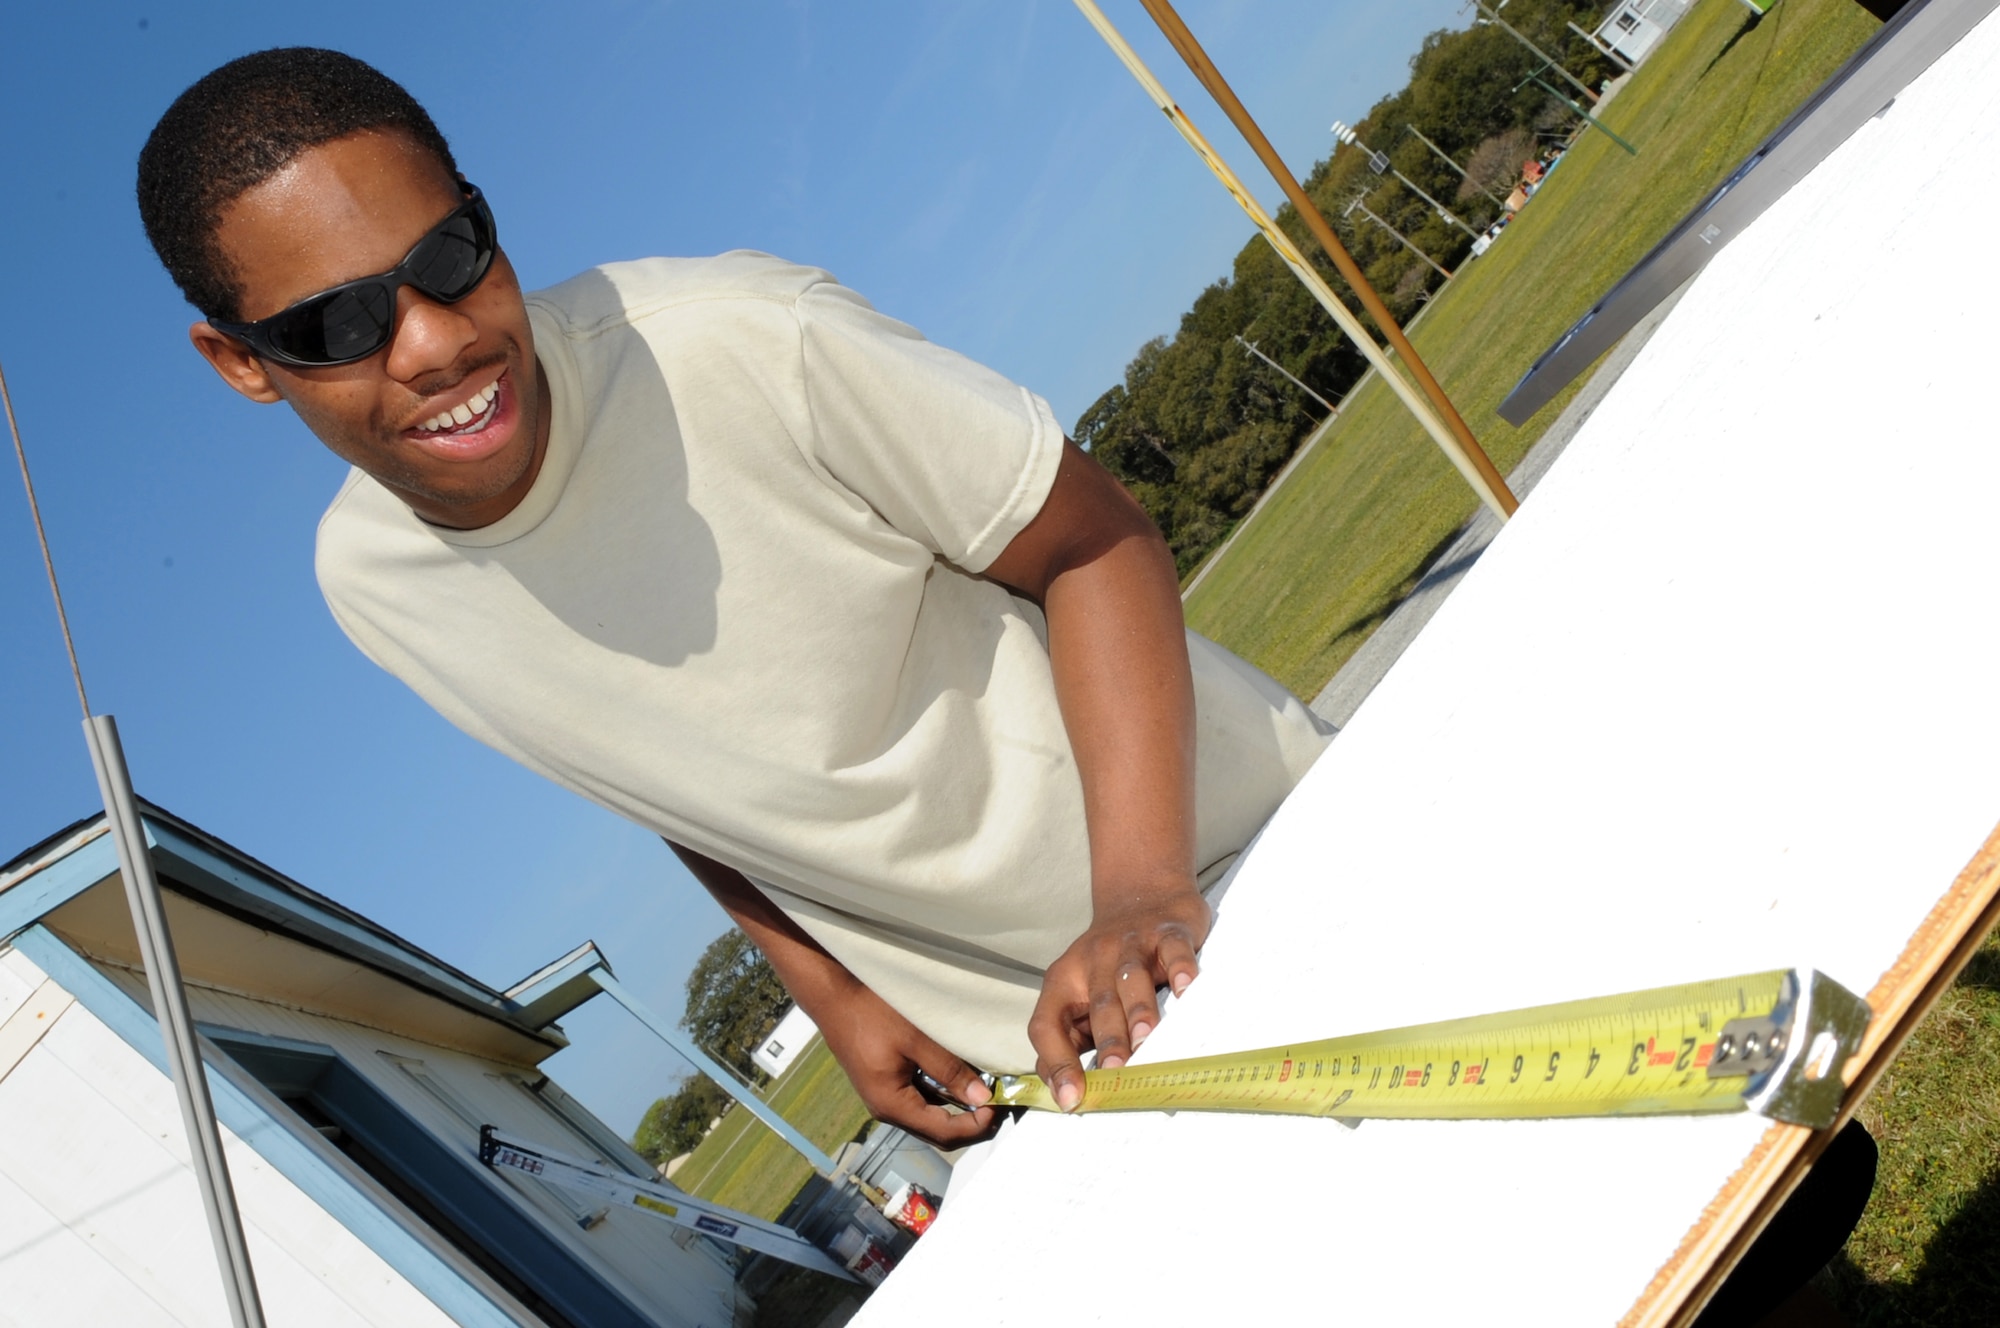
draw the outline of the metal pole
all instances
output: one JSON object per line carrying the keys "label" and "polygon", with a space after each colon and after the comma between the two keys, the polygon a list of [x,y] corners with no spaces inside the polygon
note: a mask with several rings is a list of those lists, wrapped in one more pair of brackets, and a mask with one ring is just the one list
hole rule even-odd
{"label": "metal pole", "polygon": [[1631,144],[1599,121],[1580,105],[1540,78],[1538,70],[1516,85],[1516,91],[1527,83],[1532,82],[1563,103],[1592,127],[1609,137],[1630,155],[1637,156],[1637,149]]}
{"label": "metal pole", "polygon": [[1389,233],[1406,247],[1448,280],[1452,278],[1454,274],[1440,265],[1411,241],[1392,226],[1367,208],[1361,199],[1357,198],[1349,206],[1347,214],[1358,209],[1364,216]]}
{"label": "metal pole", "polygon": [[4,374],[0,371],[0,395],[57,614],[58,623],[83,716],[84,731],[105,808],[106,823],[117,852],[135,931],[181,1112],[191,1157],[227,1300],[235,1328],[263,1328],[264,1318],[198,1046],[129,774],[113,717],[92,715],[33,481]]}
{"label": "metal pole", "polygon": [[831,1158],[760,1098],[739,1083],[733,1074],[705,1051],[682,1030],[660,1018],[626,988],[601,964],[588,975],[595,983],[679,1055],[700,1070],[830,1180],[836,1176],[837,1166]]}
{"label": "metal pole", "polygon": [[1170,4],[1163,0],[1140,0],[1154,21],[1259,157],[1307,227],[1415,379],[1414,387],[1392,364],[1287,233],[1267,215],[1092,0],[1073,0],[1175,128],[1224,184],[1288,266],[1352,340],[1483,501],[1503,521],[1511,518],[1519,503],[1461,415],[1326,220]]}
{"label": "metal pole", "polygon": [[[1430,149],[1435,155],[1469,184],[1473,183],[1467,171],[1437,145],[1413,125],[1406,124],[1406,128]],[[1504,208],[1504,200],[1496,196],[1484,186],[1474,185],[1492,201]]]}
{"label": "metal pole", "polygon": [[1542,51],[1517,30],[1500,18],[1496,11],[1490,9],[1480,0],[1471,0],[1472,4],[1491,22],[1503,29],[1538,58],[1557,71],[1573,86],[1594,102],[1599,95],[1572,75],[1551,56]]}
{"label": "metal pole", "polygon": [[1475,240],[1479,238],[1479,232],[1462,221],[1413,182],[1392,166],[1391,170],[1401,182],[1432,206],[1441,218],[1463,230]]}
{"label": "metal pole", "polygon": [[262,1328],[265,1322],[212,1102],[183,984],[114,717],[98,714],[85,719],[84,730],[118,858],[156,1016],[164,1038],[170,1072],[176,1087],[194,1170],[203,1201],[232,1319],[237,1328]]}
{"label": "metal pole", "polygon": [[1247,341],[1238,333],[1233,338],[1251,354],[1276,370],[1301,390],[1328,410],[1330,417],[1337,415],[1338,411],[1336,407],[1266,354],[1254,343]]}

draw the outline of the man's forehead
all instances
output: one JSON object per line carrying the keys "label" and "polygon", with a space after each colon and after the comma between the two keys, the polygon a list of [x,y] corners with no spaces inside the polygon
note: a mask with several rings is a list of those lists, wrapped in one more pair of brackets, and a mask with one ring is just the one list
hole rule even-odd
{"label": "man's forehead", "polygon": [[402,133],[366,131],[307,148],[272,176],[245,191],[222,210],[216,236],[244,294],[244,317],[261,317],[327,287],[392,268],[426,231],[461,200],[454,180],[435,156]]}

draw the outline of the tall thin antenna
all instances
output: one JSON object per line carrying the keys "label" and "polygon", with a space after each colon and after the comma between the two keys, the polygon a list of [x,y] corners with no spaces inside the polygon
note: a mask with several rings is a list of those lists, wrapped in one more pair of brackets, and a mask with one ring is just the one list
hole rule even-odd
{"label": "tall thin antenna", "polygon": [[186,993],[165,915],[164,902],[145,839],[145,831],[113,716],[91,714],[54,564],[4,373],[0,371],[0,392],[84,716],[84,731],[105,808],[106,823],[117,852],[130,911],[158,1023],[162,1031],[169,1071],[176,1087],[194,1171],[202,1197],[226,1297],[236,1328],[264,1328],[265,1322]]}
{"label": "tall thin antenna", "polygon": [[27,495],[31,515],[54,600],[61,632],[83,716],[87,720],[91,713],[71,631],[22,442],[4,373],[0,370],[0,395]]}

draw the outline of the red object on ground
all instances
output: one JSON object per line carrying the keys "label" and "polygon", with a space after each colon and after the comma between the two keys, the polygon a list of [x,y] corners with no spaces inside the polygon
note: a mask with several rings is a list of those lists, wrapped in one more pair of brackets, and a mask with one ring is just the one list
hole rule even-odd
{"label": "red object on ground", "polygon": [[923,1235],[935,1220],[940,1202],[939,1198],[922,1187],[907,1183],[896,1191],[885,1206],[885,1211],[891,1220],[916,1235]]}

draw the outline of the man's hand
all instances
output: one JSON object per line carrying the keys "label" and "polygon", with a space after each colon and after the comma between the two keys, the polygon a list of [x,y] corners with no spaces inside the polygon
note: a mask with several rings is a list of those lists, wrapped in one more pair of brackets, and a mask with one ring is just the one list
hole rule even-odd
{"label": "man's hand", "polygon": [[[990,1133],[997,1114],[987,1105],[991,1091],[972,1068],[917,1029],[866,986],[855,981],[844,998],[814,1014],[822,1036],[873,1117],[944,1147],[959,1147]],[[974,1110],[955,1112],[926,1100],[915,1085],[915,1072],[920,1069]]]}
{"label": "man's hand", "polygon": [[[670,841],[670,846],[730,917],[763,952],[794,999],[813,1018],[827,1044],[873,1117],[949,1148],[974,1141],[991,1131],[997,1113],[985,1105],[991,1092],[973,1069],[920,1031],[844,967],[736,870]],[[959,1114],[927,1101],[915,1086],[915,1072],[920,1069],[971,1109]]]}
{"label": "man's hand", "polygon": [[1095,1047],[1099,1069],[1122,1066],[1160,1021],[1156,990],[1164,986],[1179,996],[1198,973],[1196,953],[1209,931],[1214,913],[1189,880],[1178,891],[1136,893],[1120,907],[1097,909],[1092,926],[1049,967],[1028,1031],[1038,1057],[1037,1073],[1049,1085],[1059,1108],[1072,1111],[1083,1095],[1081,1052]]}

